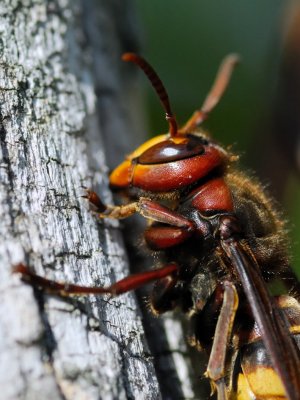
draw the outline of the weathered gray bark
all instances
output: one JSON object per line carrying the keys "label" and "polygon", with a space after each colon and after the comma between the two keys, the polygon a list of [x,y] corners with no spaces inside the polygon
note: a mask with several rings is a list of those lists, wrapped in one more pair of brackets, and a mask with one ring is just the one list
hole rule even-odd
{"label": "weathered gray bark", "polygon": [[[0,4],[0,198],[1,205],[0,234],[0,269],[1,279],[0,302],[0,375],[1,399],[123,399],[127,398],[156,399],[160,396],[152,360],[145,344],[140,312],[134,294],[130,293],[115,299],[97,297],[62,299],[36,291],[11,273],[13,264],[23,261],[40,274],[55,279],[89,285],[106,285],[128,274],[128,266],[117,224],[98,220],[91,213],[85,200],[81,198],[83,191],[82,186],[95,187],[107,201],[111,201],[106,178],[107,168],[100,134],[114,133],[114,145],[110,150],[110,155],[125,144],[129,145],[127,132],[138,126],[130,113],[132,92],[131,72],[118,61],[122,51],[135,48],[134,31],[132,27],[130,2],[122,0],[115,1],[35,0],[2,0]],[[124,80],[131,90],[125,91]]]}

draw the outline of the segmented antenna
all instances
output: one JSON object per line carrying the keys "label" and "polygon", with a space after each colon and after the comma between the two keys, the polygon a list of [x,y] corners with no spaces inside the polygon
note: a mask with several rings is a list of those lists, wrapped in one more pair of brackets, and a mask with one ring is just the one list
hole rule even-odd
{"label": "segmented antenna", "polygon": [[150,81],[158,96],[166,112],[166,118],[169,124],[170,135],[173,137],[176,136],[178,129],[176,120],[171,110],[169,99],[167,92],[161,80],[157,74],[154,70],[148,63],[146,60],[134,53],[125,53],[121,56],[123,61],[129,61],[134,63],[140,67],[144,72]]}
{"label": "segmented antenna", "polygon": [[229,54],[223,61],[219,69],[215,80],[212,87],[205,100],[202,106],[199,110],[195,111],[191,118],[187,122],[180,130],[181,133],[191,132],[198,126],[207,118],[209,114],[217,104],[224,93],[227,87],[231,77],[233,70],[235,66],[239,61],[239,56],[235,54]]}

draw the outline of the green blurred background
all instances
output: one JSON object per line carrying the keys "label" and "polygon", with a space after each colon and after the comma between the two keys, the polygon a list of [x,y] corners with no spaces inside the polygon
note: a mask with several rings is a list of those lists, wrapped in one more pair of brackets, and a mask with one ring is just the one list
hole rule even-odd
{"label": "green blurred background", "polygon": [[[159,74],[168,90],[172,108],[180,124],[184,123],[196,108],[200,106],[209,90],[221,61],[225,55],[232,52],[239,53],[242,62],[235,71],[228,90],[204,126],[223,144],[230,145],[242,156],[241,164],[248,170],[255,170],[264,184],[268,184],[270,192],[275,187],[274,193],[283,205],[284,213],[288,219],[292,242],[293,264],[300,273],[300,248],[299,244],[300,220],[300,195],[298,175],[286,165],[276,164],[277,171],[268,172],[270,164],[272,138],[270,134],[274,104],[277,93],[284,31],[291,12],[291,6],[297,2],[282,0],[223,1],[210,0],[135,0],[142,33],[142,53]],[[167,126],[160,103],[144,76],[141,82],[147,94],[147,105],[149,121],[149,135],[155,135],[166,130]]]}

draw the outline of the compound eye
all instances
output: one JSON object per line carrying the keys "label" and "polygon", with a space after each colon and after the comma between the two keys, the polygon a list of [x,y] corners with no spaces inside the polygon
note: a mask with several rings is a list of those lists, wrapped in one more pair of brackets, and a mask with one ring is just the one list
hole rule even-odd
{"label": "compound eye", "polygon": [[151,147],[143,153],[136,159],[139,164],[160,164],[175,161],[181,160],[203,154],[205,151],[202,138],[190,135],[188,135],[177,143],[175,140],[169,139],[155,145]]}

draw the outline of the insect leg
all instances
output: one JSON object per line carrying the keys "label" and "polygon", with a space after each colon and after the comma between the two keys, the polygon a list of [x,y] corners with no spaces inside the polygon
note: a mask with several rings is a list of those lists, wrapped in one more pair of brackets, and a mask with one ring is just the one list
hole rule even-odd
{"label": "insect leg", "polygon": [[177,227],[171,226],[164,226],[160,225],[156,226],[151,225],[150,227],[145,230],[144,235],[145,240],[150,249],[155,250],[161,250],[169,248],[180,244],[184,242],[191,236],[192,232],[184,228]]}
{"label": "insect leg", "polygon": [[85,189],[86,193],[86,194],[81,197],[88,199],[87,200],[95,207],[95,211],[100,212],[98,213],[104,212],[107,208],[107,206],[103,203],[101,199],[96,192],[93,191],[89,189]]}
{"label": "insect leg", "polygon": [[215,385],[217,389],[218,396],[218,400],[223,400],[227,399],[226,386],[224,381],[225,369],[225,361],[227,349],[227,346],[232,334],[232,329],[235,316],[238,305],[238,295],[235,286],[230,282],[227,281],[223,283],[224,289],[224,293],[223,302],[217,323],[212,347],[206,372],[206,374]]}
{"label": "insect leg", "polygon": [[30,271],[29,268],[22,264],[15,266],[14,271],[16,273],[20,273],[23,280],[33,285],[41,288],[53,294],[57,294],[63,296],[74,295],[97,294],[110,294],[114,296],[136,289],[145,285],[150,282],[164,278],[169,275],[177,274],[178,266],[174,263],[170,263],[156,270],[147,271],[131,275],[107,287],[90,287],[77,285],[73,284],[56,282],[42,277]]}
{"label": "insect leg", "polygon": [[190,231],[196,230],[194,223],[180,214],[166,207],[161,205],[158,203],[147,198],[141,197],[138,202],[138,212],[146,218],[149,218],[159,222],[183,228],[185,228]]}
{"label": "insect leg", "polygon": [[[183,285],[179,278],[178,274],[173,274],[165,277],[155,282],[152,292],[151,292],[149,305],[153,314],[158,315],[174,309],[179,305],[184,309],[184,304],[180,301],[186,298],[187,293],[189,293],[187,287]],[[187,309],[191,306],[188,304]]]}
{"label": "insect leg", "polygon": [[126,205],[118,206],[113,206],[104,204],[101,199],[96,192],[88,189],[86,191],[86,195],[81,197],[88,199],[89,202],[95,207],[95,211],[99,213],[99,218],[106,218],[121,219],[126,218],[132,215],[137,212],[137,206],[138,202],[133,202]]}
{"label": "insect leg", "polygon": [[139,198],[139,200],[125,205],[115,206],[105,205],[96,193],[88,190],[86,197],[100,212],[99,214],[100,218],[108,218],[121,219],[126,218],[136,213],[140,213],[143,217],[174,226],[184,228],[192,232],[195,228],[194,223],[176,212],[150,199],[143,197]]}

